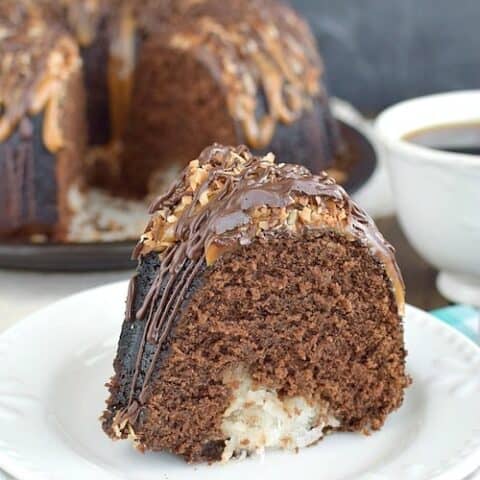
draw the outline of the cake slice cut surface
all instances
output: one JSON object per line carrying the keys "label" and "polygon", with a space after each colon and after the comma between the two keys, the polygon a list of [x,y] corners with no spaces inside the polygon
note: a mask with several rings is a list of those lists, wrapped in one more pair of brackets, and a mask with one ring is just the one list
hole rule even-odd
{"label": "cake slice cut surface", "polygon": [[381,428],[389,413],[400,406],[409,380],[405,370],[402,318],[404,306],[404,286],[390,245],[383,239],[370,218],[350,200],[344,190],[324,174],[314,176],[302,166],[276,163],[272,154],[256,158],[244,147],[211,146],[191,163],[171,189],[151,206],[151,220],[136,249],[139,266],[130,283],[126,312],[114,366],[116,372],[109,384],[110,395],[102,419],[104,431],[114,439],[130,437],[139,450],[172,451],[190,461],[222,461],[271,448],[298,449],[315,443],[327,433],[337,430],[367,432]]}

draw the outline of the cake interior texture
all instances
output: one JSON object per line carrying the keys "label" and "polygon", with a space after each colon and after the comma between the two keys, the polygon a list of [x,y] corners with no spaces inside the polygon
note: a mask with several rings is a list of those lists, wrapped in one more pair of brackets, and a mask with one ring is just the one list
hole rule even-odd
{"label": "cake interior texture", "polygon": [[[381,428],[388,414],[400,406],[409,380],[406,374],[402,323],[403,289],[389,248],[368,218],[346,200],[345,193],[325,177],[314,177],[301,167],[269,164],[271,160],[253,160],[240,146],[239,150],[215,147],[206,156],[222,153],[254,162],[241,173],[229,166],[211,168],[208,180],[201,181],[192,204],[183,194],[198,179],[198,164],[192,163],[192,170],[157,205],[169,206],[164,219],[154,215],[139,246],[139,268],[131,282],[127,309],[114,365],[116,373],[110,383],[110,396],[102,420],[105,431],[113,438],[131,438],[139,450],[172,451],[190,461],[224,461],[274,448],[296,449],[316,443],[327,433],[337,430],[367,432]],[[224,174],[233,195],[207,201],[205,185]],[[202,220],[223,237],[198,257],[194,252],[202,243],[201,229],[196,229]],[[192,228],[185,250],[171,245],[170,229],[174,223]],[[312,194],[280,194],[285,183]],[[222,221],[209,223],[203,207],[194,208],[197,198],[212,217],[218,214]],[[233,197],[238,199],[248,217],[236,216]],[[352,215],[356,218],[353,236],[346,231]],[[255,233],[238,237],[239,229],[252,227]],[[277,200],[287,198],[287,207],[277,205]],[[164,267],[174,257],[173,270]],[[156,237],[156,248],[148,243]],[[172,215],[176,208],[185,211]],[[300,187],[297,182],[311,182]],[[233,242],[235,249],[225,247]]]}
{"label": "cake interior texture", "polygon": [[[171,450],[193,461],[226,459],[230,455],[257,452],[266,447],[294,448],[314,443],[321,438],[325,430],[366,431],[380,428],[388,414],[401,404],[405,385],[403,337],[394,298],[383,270],[360,244],[354,247],[337,233],[325,232],[319,235],[308,235],[300,241],[284,238],[260,241],[220,260],[197,279],[177,321],[174,338],[164,353],[169,359],[161,364],[160,381],[154,386],[146,405],[147,415],[141,419],[141,430],[135,433],[137,443],[154,450]],[[124,373],[133,371],[137,344],[128,340],[130,335],[141,335],[129,326],[123,330],[120,346]],[[159,266],[153,255],[144,262],[137,278],[142,279],[137,300],[139,309]],[[122,403],[121,393],[127,391],[132,379],[126,374],[113,389],[121,396],[116,401]],[[147,345],[141,372],[145,375],[154,350]]]}

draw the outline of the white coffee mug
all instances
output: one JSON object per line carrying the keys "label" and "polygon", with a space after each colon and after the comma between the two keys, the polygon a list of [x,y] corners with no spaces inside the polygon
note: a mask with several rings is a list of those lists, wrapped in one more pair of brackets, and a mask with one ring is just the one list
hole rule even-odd
{"label": "white coffee mug", "polygon": [[386,148],[387,160],[399,221],[408,239],[421,256],[440,271],[437,280],[437,287],[443,295],[453,301],[480,306],[480,156],[443,151],[417,145],[405,140],[406,135],[426,128],[459,123],[480,122],[480,90],[474,90],[426,96],[399,103],[385,110],[378,118],[375,125],[376,131]]}

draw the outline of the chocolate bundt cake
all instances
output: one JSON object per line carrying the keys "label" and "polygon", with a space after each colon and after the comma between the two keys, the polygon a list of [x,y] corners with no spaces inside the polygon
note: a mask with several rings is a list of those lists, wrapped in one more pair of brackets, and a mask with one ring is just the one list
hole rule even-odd
{"label": "chocolate bundt cake", "polygon": [[16,0],[1,0],[0,5],[0,236],[45,234],[63,237],[67,234],[70,211],[68,200],[68,192],[80,178],[85,142],[84,119],[84,93],[80,54],[75,39],[60,25],[47,19],[54,19],[34,2],[28,3],[28,8]]}
{"label": "chocolate bundt cake", "polygon": [[210,0],[1,0],[0,10],[0,237],[18,237],[41,233],[56,240],[75,240],[69,221],[82,210],[76,198],[85,194],[87,186],[100,187],[123,197],[141,198],[150,192],[162,190],[198,151],[215,141],[231,144],[245,143],[258,153],[273,151],[287,161],[296,161],[317,172],[331,165],[338,147],[336,129],[329,110],[327,94],[323,85],[323,67],[308,26],[285,4],[272,0],[233,0],[229,3]]}
{"label": "chocolate bundt cake", "polygon": [[350,200],[344,190],[325,174],[313,175],[303,166],[274,163],[273,153],[257,158],[245,147],[211,146],[187,166],[179,180],[151,206],[151,219],[134,253],[140,264],[130,283],[125,317],[114,364],[115,373],[109,384],[110,395],[102,419],[104,431],[113,439],[130,438],[139,450],[169,451],[183,456],[188,462],[218,461],[271,448],[295,449],[316,443],[325,433],[338,430],[366,432],[381,428],[388,414],[401,405],[408,379],[406,375],[402,323],[404,307],[404,288],[391,246],[383,239],[370,218]]}

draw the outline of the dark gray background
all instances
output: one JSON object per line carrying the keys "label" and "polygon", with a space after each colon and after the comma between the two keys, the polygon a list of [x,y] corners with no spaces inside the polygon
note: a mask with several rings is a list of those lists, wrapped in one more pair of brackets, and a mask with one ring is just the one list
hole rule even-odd
{"label": "dark gray background", "polygon": [[374,113],[399,100],[428,93],[467,88],[480,88],[480,0],[291,0],[292,4],[306,16],[314,30],[326,65],[329,90],[333,94],[349,100],[366,113]]}

